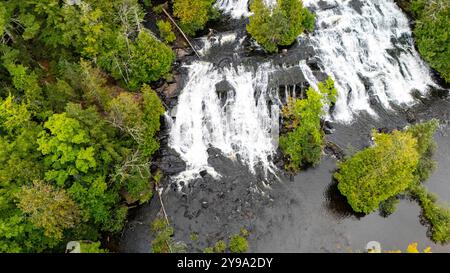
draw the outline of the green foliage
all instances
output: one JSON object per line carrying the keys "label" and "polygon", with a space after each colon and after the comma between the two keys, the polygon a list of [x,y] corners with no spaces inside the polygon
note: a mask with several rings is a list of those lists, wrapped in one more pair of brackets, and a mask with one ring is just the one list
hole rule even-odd
{"label": "green foliage", "polygon": [[193,232],[190,234],[190,237],[191,241],[196,242],[198,241],[199,237],[197,233]]}
{"label": "green foliage", "polygon": [[324,104],[332,105],[336,103],[337,97],[337,89],[335,88],[333,79],[329,76],[325,81],[326,82],[319,82],[318,85],[319,92],[323,95],[324,95]]}
{"label": "green foliage", "polygon": [[250,18],[247,26],[247,30],[252,37],[268,52],[275,52],[278,50],[278,46],[285,46],[290,45],[296,40],[297,36],[304,32],[305,30],[312,31],[315,23],[315,17],[308,9],[304,8],[301,0],[277,0],[277,3],[275,7],[271,9],[265,5],[264,0],[254,0],[251,5],[250,9],[254,13]]}
{"label": "green foliage", "polygon": [[450,83],[450,8],[450,2],[446,0],[429,1],[423,0],[411,0],[410,10],[416,18],[416,22],[414,32],[418,49],[420,53],[423,57],[446,81]]}
{"label": "green foliage", "polygon": [[249,231],[247,229],[243,228],[241,228],[240,231],[240,235],[242,235],[244,237],[248,237],[249,235]]}
{"label": "green foliage", "polygon": [[[63,250],[64,243],[70,240],[99,240],[103,232],[114,233],[122,229],[128,210],[122,203],[119,193],[128,192],[132,199],[146,202],[151,198],[153,178],[150,172],[151,157],[159,147],[156,135],[160,126],[160,117],[164,109],[156,93],[145,85],[139,92],[129,93],[123,86],[137,90],[147,83],[169,75],[174,55],[168,47],[142,26],[144,14],[137,0],[85,0],[74,4],[53,0],[24,0],[20,1],[1,1],[0,7],[0,252],[35,252]],[[40,184],[34,185],[32,181],[46,181]]]}
{"label": "green foliage", "polygon": [[393,197],[390,197],[384,201],[380,202],[380,211],[382,215],[382,216],[386,217],[390,215],[395,211],[396,207],[396,206],[399,202],[399,199],[395,196],[391,196]]}
{"label": "green foliage", "polygon": [[161,20],[158,20],[157,23],[158,28],[161,36],[163,40],[167,43],[171,43],[177,38],[172,30],[172,27],[170,22]]}
{"label": "green foliage", "polygon": [[227,244],[222,240],[220,240],[216,242],[213,247],[206,247],[203,251],[203,253],[223,253],[225,252],[227,248]]}
{"label": "green foliage", "polygon": [[226,243],[222,240],[218,240],[220,241],[217,241],[213,248],[214,253],[224,253],[227,247]]}
{"label": "green foliage", "polygon": [[248,251],[248,242],[246,238],[237,234],[236,234],[231,237],[229,245],[229,248],[232,253],[244,253]]}
{"label": "green foliage", "polygon": [[413,137],[417,138],[417,149],[420,156],[420,160],[416,170],[415,174],[418,180],[422,182],[427,180],[432,171],[436,168],[436,162],[432,159],[432,155],[436,148],[436,144],[433,138],[434,134],[439,126],[439,122],[435,119],[431,120],[431,121],[414,125],[408,128],[407,131],[411,133]]}
{"label": "green foliage", "polygon": [[126,208],[115,207],[119,198],[115,184],[108,184],[107,177],[108,171],[121,159],[122,149],[114,140],[115,132],[98,114],[93,108],[83,109],[78,104],[68,104],[65,113],[52,115],[43,126],[49,131],[43,131],[37,141],[39,145],[38,149],[45,156],[44,163],[46,167],[45,180],[55,182],[58,186],[66,188],[71,196],[75,199],[86,212],[89,218],[104,231],[116,232],[121,229],[126,215]]}
{"label": "green foliage", "polygon": [[334,176],[338,182],[338,188],[342,194],[346,197],[353,210],[357,212],[369,213],[377,209],[380,203],[385,200],[402,192],[411,186],[415,181],[414,172],[419,162],[419,154],[417,151],[417,140],[408,132],[403,132],[395,131],[391,134],[381,134],[373,132],[375,145],[357,153],[348,160],[339,165],[339,171]]}
{"label": "green foliage", "polygon": [[429,222],[433,241],[441,243],[447,243],[450,239],[450,209],[447,207],[443,207],[437,204],[436,203],[436,197],[429,193],[428,194],[426,190],[423,186],[417,185],[411,189],[413,194],[419,201],[421,205],[423,213],[424,218]]}
{"label": "green foliage", "polygon": [[179,23],[180,26],[185,33],[189,35],[195,35],[196,32],[203,29],[208,21],[217,17],[219,12],[213,7],[215,0],[173,0],[173,12],[174,16],[178,18],[180,22]]}
{"label": "green foliage", "polygon": [[32,186],[23,186],[19,192],[15,195],[18,200],[18,207],[24,214],[28,215],[30,220],[36,227],[44,229],[44,234],[49,237],[53,237],[56,239],[61,239],[63,235],[63,231],[66,229],[75,227],[80,218],[81,214],[76,204],[68,195],[65,191],[54,187],[41,181],[35,181]]}
{"label": "green foliage", "polygon": [[307,98],[292,100],[290,97],[288,103],[282,110],[282,115],[285,121],[284,126],[291,131],[286,134],[281,136],[279,141],[279,145],[284,154],[289,157],[289,161],[286,166],[287,170],[298,171],[300,167],[304,166],[317,164],[320,160],[323,144],[324,146],[324,134],[320,124],[321,116],[324,114],[322,106],[332,104],[336,101],[337,93],[332,79],[328,78],[325,83],[318,83],[319,92],[310,87],[307,91]]}
{"label": "green foliage", "polygon": [[152,253],[172,253],[174,249],[175,244],[172,237],[174,231],[172,227],[168,225],[167,221],[162,218],[156,218],[152,224],[152,228],[151,229],[153,233],[156,233],[155,239],[152,242]]}
{"label": "green foliage", "polygon": [[155,91],[154,91],[148,86],[144,85],[141,91],[143,95],[143,102],[144,106],[143,113],[143,121],[145,124],[145,136],[144,140],[142,144],[142,151],[145,156],[151,156],[155,151],[159,149],[159,144],[155,137],[156,133],[160,130],[160,117],[165,113],[165,109]]}
{"label": "green foliage", "polygon": [[99,242],[90,242],[88,243],[84,242],[80,242],[80,253],[108,253],[108,250],[101,248],[101,243]]}
{"label": "green foliage", "polygon": [[[128,71],[131,75],[126,81],[128,87],[132,89],[139,88],[144,83],[154,81],[167,74],[168,74],[172,67],[175,56],[171,49],[151,36],[147,31],[141,31],[138,36],[132,47],[131,45],[129,60],[124,69]],[[113,70],[113,76],[118,74]]]}
{"label": "green foliage", "polygon": [[43,174],[44,167],[40,161],[40,154],[37,150],[37,146],[36,139],[41,129],[40,126],[31,120],[31,114],[27,109],[28,104],[22,103],[17,103],[14,97],[10,96],[4,100],[0,99],[0,252],[40,252],[46,249],[58,246],[58,240],[46,236],[43,229],[33,224],[30,218],[25,215],[16,205],[16,194],[21,191],[21,187],[27,185],[34,180],[40,179]]}

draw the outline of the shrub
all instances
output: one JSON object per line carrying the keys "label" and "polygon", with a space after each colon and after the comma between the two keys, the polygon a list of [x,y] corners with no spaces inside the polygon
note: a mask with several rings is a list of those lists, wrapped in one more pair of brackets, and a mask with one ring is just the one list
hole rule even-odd
{"label": "shrub", "polygon": [[409,132],[416,138],[418,143],[417,148],[420,158],[419,164],[415,172],[417,179],[422,182],[426,180],[434,169],[436,168],[436,162],[432,159],[432,155],[436,148],[436,144],[433,137],[439,125],[439,123],[436,119],[432,119],[431,121],[414,125],[408,128],[406,132]]}
{"label": "shrub", "polygon": [[177,38],[172,30],[172,27],[170,23],[171,22],[160,20],[157,23],[158,28],[160,32],[161,38],[167,43],[171,43]]}
{"label": "shrub", "polygon": [[90,243],[80,242],[80,253],[108,253],[108,250],[100,248],[100,242],[92,242]]}
{"label": "shrub", "polygon": [[284,154],[288,155],[289,161],[286,166],[287,170],[298,171],[300,167],[308,165],[314,165],[319,163],[324,143],[324,133],[320,125],[321,117],[324,113],[323,108],[325,104],[333,104],[336,100],[336,90],[332,79],[328,78],[325,83],[318,83],[319,92],[310,87],[307,91],[307,98],[303,99],[289,100],[287,105],[282,110],[282,115],[285,122],[284,126],[291,131],[286,134],[281,136],[279,141],[279,145]]}
{"label": "shrub", "polygon": [[248,242],[246,238],[237,234],[231,237],[229,245],[229,248],[232,253],[244,253],[248,251]]}
{"label": "shrub", "polygon": [[375,145],[357,153],[353,157],[339,165],[339,171],[334,176],[338,182],[338,188],[342,194],[346,197],[353,210],[357,212],[369,213],[377,209],[380,203],[385,200],[402,192],[411,186],[415,180],[414,172],[419,162],[419,155],[417,151],[417,141],[410,133],[395,131],[391,134],[379,134],[374,131],[373,134],[375,141]]}
{"label": "shrub", "polygon": [[174,243],[173,242],[172,236],[174,231],[173,228],[168,225],[166,220],[162,218],[158,218],[153,221],[151,228],[152,232],[156,233],[155,239],[154,239],[151,244],[153,253],[169,253],[172,251],[171,247]]}
{"label": "shrub", "polygon": [[441,243],[447,243],[450,239],[450,209],[440,206],[436,202],[436,197],[429,193],[427,193],[426,189],[422,186],[417,185],[411,189],[413,194],[419,201],[421,205],[422,209],[422,213],[424,217],[430,225],[431,237],[433,241]]}
{"label": "shrub", "polygon": [[225,242],[226,241],[221,240],[217,241],[213,247],[207,247],[202,251],[205,253],[224,253],[227,247],[227,246]]}
{"label": "shrub", "polygon": [[397,197],[393,196],[394,197],[390,197],[384,201],[383,200],[380,204],[380,211],[383,217],[386,217],[390,215],[395,211],[396,207],[396,206],[399,202],[399,200]]}
{"label": "shrub", "polygon": [[414,32],[418,49],[423,58],[448,82],[450,83],[450,8],[450,2],[446,0],[427,1],[423,0],[412,0],[410,8],[413,14],[416,18],[416,22]]}
{"label": "shrub", "polygon": [[171,71],[172,65],[175,58],[175,55],[169,47],[155,39],[146,31],[141,31],[131,49],[131,58],[129,63],[129,67],[132,72],[130,79],[128,83],[129,88],[134,89],[139,88],[142,84],[157,80]]}

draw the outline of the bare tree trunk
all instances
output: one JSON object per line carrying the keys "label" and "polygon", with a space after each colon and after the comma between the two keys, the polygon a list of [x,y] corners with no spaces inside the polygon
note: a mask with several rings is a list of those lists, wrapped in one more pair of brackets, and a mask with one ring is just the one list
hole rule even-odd
{"label": "bare tree trunk", "polygon": [[[157,186],[156,185],[156,190],[157,190],[160,202],[162,207],[163,213],[164,215],[168,226],[170,226],[170,223],[168,219],[167,213],[166,213],[164,205],[162,200],[160,188]],[[173,253],[172,249],[169,242],[166,241],[166,243],[169,249],[170,253]]]}
{"label": "bare tree trunk", "polygon": [[201,58],[200,56],[193,45],[191,43],[187,37],[178,25],[174,20],[164,8],[162,8],[162,9],[165,14],[177,28],[188,43],[193,50],[199,59],[200,58]]}

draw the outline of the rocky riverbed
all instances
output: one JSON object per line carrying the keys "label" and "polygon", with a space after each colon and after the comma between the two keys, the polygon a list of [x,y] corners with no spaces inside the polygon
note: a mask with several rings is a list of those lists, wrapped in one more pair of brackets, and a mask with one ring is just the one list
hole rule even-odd
{"label": "rocky riverbed", "polygon": [[[449,169],[450,163],[450,102],[447,88],[436,86],[426,96],[418,92],[414,94],[416,102],[415,106],[392,105],[392,109],[386,109],[375,96],[371,95],[370,106],[377,114],[378,118],[361,111],[351,123],[326,121],[327,145],[321,163],[294,176],[283,172],[279,152],[274,154],[270,159],[280,170],[264,175],[264,166],[256,164],[254,174],[241,158],[228,156],[214,146],[207,148],[207,164],[222,176],[217,180],[207,170],[200,171],[193,180],[174,183],[173,177],[190,167],[170,145],[170,131],[176,116],[180,93],[190,80],[187,69],[183,64],[194,63],[196,59],[190,50],[179,49],[174,80],[162,86],[159,92],[165,96],[164,100],[169,110],[160,136],[161,145],[156,164],[166,175],[162,182],[163,187],[162,200],[174,230],[174,240],[186,243],[188,251],[199,252],[221,239],[226,239],[243,228],[250,230],[249,243],[251,252],[361,252],[368,241],[375,240],[381,242],[383,249],[405,249],[410,242],[419,242],[419,248],[430,246],[434,252],[450,252],[450,245],[443,246],[434,244],[427,236],[427,225],[421,221],[419,205],[415,201],[404,198],[399,204],[395,213],[385,218],[376,212],[365,216],[354,214],[338,191],[332,179],[337,161],[345,155],[369,146],[371,129],[389,130],[402,128],[411,123],[437,118],[441,121],[441,127],[435,137],[439,147],[434,156],[439,165],[426,184],[430,191],[437,193],[441,201],[450,203]],[[310,84],[309,76],[299,66],[299,61],[303,60],[317,81],[325,79],[324,64],[308,41],[308,37],[300,37],[298,43],[279,54],[265,55],[246,37],[243,28],[246,19],[240,21],[224,19],[213,38],[196,39],[196,44],[203,49],[209,46],[208,53],[202,56],[202,61],[212,63],[214,67],[224,68],[242,65],[256,70],[262,63],[270,61],[271,65],[280,69],[269,75],[268,86],[282,103],[286,88],[299,96]],[[150,224],[161,211],[160,199],[155,195],[151,202],[132,211],[127,226],[120,240],[119,250],[125,252],[149,252],[151,247]],[[225,82],[216,84],[215,89],[219,97],[233,89]],[[361,8],[361,1],[352,1],[351,6],[356,10]],[[232,43],[222,43],[230,34],[235,36]],[[319,6],[323,9],[333,9],[325,2]],[[198,240],[191,241],[192,233],[198,234]]]}

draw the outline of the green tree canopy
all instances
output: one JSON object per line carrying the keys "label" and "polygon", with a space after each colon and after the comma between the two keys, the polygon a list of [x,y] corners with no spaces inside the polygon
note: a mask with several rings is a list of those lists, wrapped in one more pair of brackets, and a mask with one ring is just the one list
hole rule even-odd
{"label": "green tree canopy", "polygon": [[339,165],[339,171],[334,176],[338,182],[338,188],[342,194],[346,197],[353,210],[357,212],[370,213],[378,208],[379,203],[406,190],[416,181],[414,173],[419,162],[419,154],[417,150],[417,141],[411,133],[405,132],[395,131],[391,134],[376,133],[374,130],[373,135],[375,145],[357,153],[348,160]]}
{"label": "green tree canopy", "polygon": [[44,234],[49,237],[53,237],[60,240],[63,236],[63,231],[68,228],[73,228],[81,218],[80,212],[76,204],[68,195],[65,191],[54,187],[41,181],[36,181],[30,186],[23,186],[19,192],[15,195],[18,200],[18,206],[24,214],[30,215],[30,221],[37,227],[44,228]]}
{"label": "green tree canopy", "polygon": [[290,45],[296,40],[297,36],[304,32],[305,30],[312,31],[314,27],[315,17],[308,9],[304,8],[301,0],[277,0],[277,4],[272,9],[266,6],[263,0],[254,0],[252,3],[250,8],[253,13],[249,20],[249,24],[247,26],[247,30],[252,37],[268,52],[275,52],[278,50],[278,46],[285,46]]}
{"label": "green tree canopy", "polygon": [[217,17],[218,13],[213,6],[215,0],[173,0],[173,14],[178,18],[180,22],[180,26],[185,33],[189,35],[195,35],[196,32],[203,29],[207,22],[211,19]]}
{"label": "green tree canopy", "polygon": [[321,127],[321,118],[324,113],[323,109],[325,105],[332,105],[336,100],[337,93],[332,79],[328,78],[324,83],[318,83],[318,92],[311,87],[306,92],[306,99],[295,99],[289,98],[288,103],[282,110],[282,114],[285,128],[291,132],[281,136],[279,141],[279,145],[284,154],[288,155],[288,161],[286,168],[293,171],[298,171],[300,167],[304,166],[317,164],[320,160],[324,141],[324,133]]}
{"label": "green tree canopy", "polygon": [[450,2],[446,0],[437,0],[433,1],[425,0],[411,0],[410,9],[416,19],[416,22],[414,30],[414,35],[416,39],[418,50],[423,57],[446,81],[450,83]]}

